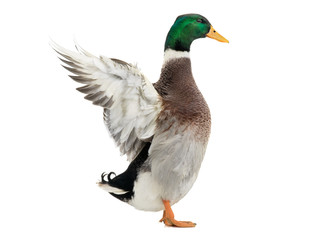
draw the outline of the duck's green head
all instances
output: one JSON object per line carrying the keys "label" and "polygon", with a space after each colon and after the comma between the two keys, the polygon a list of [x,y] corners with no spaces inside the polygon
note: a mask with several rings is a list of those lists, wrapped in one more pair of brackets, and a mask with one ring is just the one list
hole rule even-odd
{"label": "duck's green head", "polygon": [[171,49],[179,51],[190,51],[190,46],[192,42],[196,39],[200,38],[209,37],[217,40],[223,42],[228,42],[228,40],[223,37],[215,31],[209,22],[206,18],[198,14],[186,14],[184,15],[178,16],[170,30],[167,36],[165,44],[165,49]]}

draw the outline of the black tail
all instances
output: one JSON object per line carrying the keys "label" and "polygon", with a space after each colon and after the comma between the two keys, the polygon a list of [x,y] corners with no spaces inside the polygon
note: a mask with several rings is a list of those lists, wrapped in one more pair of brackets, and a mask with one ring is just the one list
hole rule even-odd
{"label": "black tail", "polygon": [[[110,187],[105,188],[111,195],[117,198],[122,201],[126,202],[133,198],[134,193],[133,188],[134,190],[134,183],[136,180],[138,176],[138,174],[148,157],[148,153],[151,143],[149,142],[147,143],[146,143],[142,150],[135,159],[131,162],[126,171],[121,174],[117,176],[114,172],[111,172],[107,174],[104,171],[101,175],[101,180],[99,183],[103,189],[103,184],[105,184]],[[124,192],[120,194],[107,190],[111,188],[122,190]],[[111,179],[112,175],[116,175],[113,178],[112,177]],[[107,182],[105,179],[106,175],[107,177]]]}

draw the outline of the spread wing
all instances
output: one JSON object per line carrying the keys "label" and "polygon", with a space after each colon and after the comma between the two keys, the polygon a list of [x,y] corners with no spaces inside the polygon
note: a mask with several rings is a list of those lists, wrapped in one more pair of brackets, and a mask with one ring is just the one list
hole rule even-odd
{"label": "spread wing", "polygon": [[55,51],[61,55],[60,59],[66,65],[61,65],[74,74],[69,76],[74,80],[85,85],[76,89],[85,94],[85,99],[92,101],[94,105],[98,105],[104,108],[104,121],[111,135],[119,147],[122,154],[126,154],[129,161],[133,160],[147,142],[151,140],[156,128],[156,120],[161,109],[161,99],[154,87],[139,70],[137,67],[120,60],[108,58],[103,56],[97,57],[93,55],[76,45],[78,52],[71,51],[64,48],[53,42],[51,44]]}

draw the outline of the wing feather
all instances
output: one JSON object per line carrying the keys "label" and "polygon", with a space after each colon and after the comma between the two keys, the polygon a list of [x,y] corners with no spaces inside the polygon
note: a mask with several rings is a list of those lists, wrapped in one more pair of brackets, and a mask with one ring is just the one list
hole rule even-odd
{"label": "wing feather", "polygon": [[154,87],[140,71],[137,67],[118,59],[110,58],[103,56],[97,57],[88,52],[76,44],[77,52],[66,49],[51,41],[52,48],[60,55],[59,59],[63,62],[62,66],[74,75],[69,75],[73,80],[84,85],[76,89],[80,92],[86,94],[85,99],[92,101],[94,105],[98,105],[104,108],[103,117],[105,123],[111,135],[116,143],[120,148],[121,153],[127,155],[129,161],[133,160],[148,140],[149,142],[156,130],[156,120],[161,109],[162,104],[161,99]]}

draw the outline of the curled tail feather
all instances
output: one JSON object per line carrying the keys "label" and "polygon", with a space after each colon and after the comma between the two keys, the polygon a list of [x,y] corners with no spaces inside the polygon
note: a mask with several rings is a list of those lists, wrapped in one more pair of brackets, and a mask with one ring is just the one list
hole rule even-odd
{"label": "curled tail feather", "polygon": [[[110,182],[111,182],[112,179],[111,178],[112,175],[115,175],[115,173],[113,172],[108,173],[110,174],[106,174],[104,171],[101,175],[101,181],[96,183],[102,188],[102,189],[107,191],[107,192],[119,195],[129,192],[122,189],[111,186]],[[103,178],[105,178],[106,175],[108,181],[107,181]]]}

